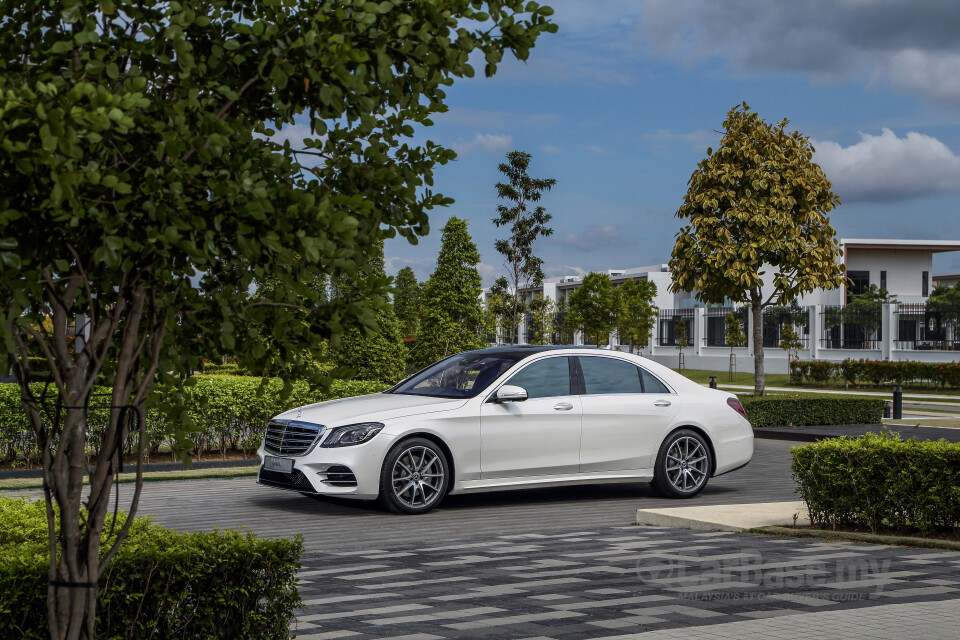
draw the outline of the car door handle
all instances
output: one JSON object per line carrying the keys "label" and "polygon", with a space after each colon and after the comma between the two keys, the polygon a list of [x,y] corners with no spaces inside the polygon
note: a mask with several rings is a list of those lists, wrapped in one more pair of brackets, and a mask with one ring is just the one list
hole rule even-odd
{"label": "car door handle", "polygon": [[659,407],[666,407],[671,406],[672,403],[669,400],[661,399],[654,402],[654,406]]}
{"label": "car door handle", "polygon": [[573,404],[566,402],[562,402],[554,405],[554,409],[560,411],[567,411],[573,409]]}

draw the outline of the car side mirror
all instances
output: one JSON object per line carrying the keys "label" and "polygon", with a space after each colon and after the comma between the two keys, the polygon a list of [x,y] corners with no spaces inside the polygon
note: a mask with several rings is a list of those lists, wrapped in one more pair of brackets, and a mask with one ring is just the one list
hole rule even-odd
{"label": "car side mirror", "polygon": [[495,398],[499,402],[518,402],[527,400],[528,395],[525,389],[521,387],[512,385],[503,385],[497,390]]}

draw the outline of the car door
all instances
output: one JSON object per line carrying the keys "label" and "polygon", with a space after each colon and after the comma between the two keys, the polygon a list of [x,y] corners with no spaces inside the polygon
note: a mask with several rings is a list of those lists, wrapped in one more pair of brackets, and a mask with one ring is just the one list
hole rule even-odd
{"label": "car door", "polygon": [[581,424],[581,400],[572,387],[574,370],[572,359],[566,356],[552,356],[532,361],[503,383],[523,387],[527,393],[527,399],[519,402],[498,402],[489,400],[481,405],[481,479],[578,473],[579,467]]}
{"label": "car door", "polygon": [[583,409],[580,472],[585,473],[601,471],[622,471],[652,468],[662,434],[680,410],[680,399],[664,383],[644,369],[622,358],[598,356],[577,356],[583,386],[582,405]]}

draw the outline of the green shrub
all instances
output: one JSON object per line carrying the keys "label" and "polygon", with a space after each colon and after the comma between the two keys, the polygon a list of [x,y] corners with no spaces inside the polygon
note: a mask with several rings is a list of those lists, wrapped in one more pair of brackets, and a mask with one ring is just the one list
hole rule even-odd
{"label": "green shrub", "polygon": [[802,361],[791,361],[790,366],[790,384],[802,384],[805,380],[822,387],[833,378],[837,381],[856,385],[867,383],[878,386],[885,384],[905,384],[925,386],[931,384],[943,388],[960,388],[960,362],[940,363],[909,361],[898,361],[855,359],[848,359],[838,364],[820,360]]}
{"label": "green shrub", "polygon": [[811,522],[816,526],[833,528],[849,526],[868,527],[873,533],[882,527],[906,528],[923,532],[949,529],[960,538],[960,443],[949,443],[944,440],[932,441],[901,440],[897,434],[868,434],[859,438],[831,438],[792,449],[792,470],[800,495],[808,504]]}
{"label": "green shrub", "polygon": [[[189,416],[196,427],[191,436],[196,452],[237,450],[249,452],[256,448],[262,438],[266,423],[273,416],[297,406],[338,398],[377,392],[387,387],[385,383],[351,380],[334,380],[326,391],[320,391],[303,381],[295,382],[288,398],[281,397],[282,380],[270,378],[262,394],[257,394],[263,378],[255,377],[219,375],[200,375],[194,377],[177,401],[185,403]],[[0,384],[0,460],[35,464],[39,455],[33,430],[21,406],[18,386],[12,383]],[[170,406],[164,398],[164,389],[156,389],[151,397],[146,414],[151,454],[156,454],[163,443],[169,443],[170,426],[164,408]],[[87,414],[88,426],[88,441],[91,451],[98,451],[101,434],[109,418],[109,387],[97,387]],[[35,394],[42,391],[43,383],[34,383]]]}
{"label": "green shrub", "polygon": [[757,397],[744,395],[740,399],[753,428],[772,427],[831,425],[854,424],[875,424],[881,422],[886,400],[878,398],[843,398],[768,396]]}
{"label": "green shrub", "polygon": [[[99,580],[100,594],[96,635],[103,638],[210,639],[289,639],[288,627],[296,609],[302,606],[296,583],[302,549],[301,539],[264,540],[245,532],[185,533],[171,531],[138,517],[120,550]],[[47,529],[44,503],[0,498],[0,638],[48,639],[49,635],[46,622]]]}

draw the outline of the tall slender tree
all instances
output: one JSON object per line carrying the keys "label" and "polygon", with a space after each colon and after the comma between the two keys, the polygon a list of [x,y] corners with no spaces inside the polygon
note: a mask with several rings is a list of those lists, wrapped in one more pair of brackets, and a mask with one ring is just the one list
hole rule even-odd
{"label": "tall slender tree", "polygon": [[[507,180],[496,184],[498,197],[509,203],[497,205],[497,216],[492,220],[497,227],[508,227],[510,232],[508,238],[495,241],[495,248],[504,258],[508,273],[508,284],[512,289],[505,311],[511,326],[518,326],[526,308],[520,289],[541,285],[543,279],[542,260],[534,255],[533,248],[537,238],[551,236],[554,230],[548,225],[552,217],[543,206],[537,204],[541,199],[544,192],[551,190],[557,179],[532,178],[527,173],[532,157],[528,152],[513,151],[507,154],[507,162],[499,165],[498,169]],[[515,333],[511,332],[510,341],[513,345]]]}
{"label": "tall slender tree", "polygon": [[416,339],[419,326],[421,313],[420,307],[422,296],[422,288],[411,267],[404,267],[399,271],[395,280],[393,303],[395,313],[400,323],[403,338]]}
{"label": "tall slender tree", "polygon": [[484,344],[484,332],[486,327],[481,299],[483,289],[477,267],[481,258],[469,234],[466,221],[452,216],[443,227],[441,248],[437,260],[437,267],[426,283],[424,289],[421,326],[417,343],[412,353],[413,362],[420,367],[460,351],[481,348]]}
{"label": "tall slender tree", "polygon": [[[716,152],[710,149],[690,178],[688,191],[676,217],[689,223],[679,231],[670,262],[673,291],[696,291],[697,298],[708,303],[749,303],[753,316],[755,395],[764,394],[763,309],[771,305],[784,305],[817,288],[832,289],[843,285],[844,275],[839,259],[841,252],[827,214],[840,203],[822,169],[812,161],[814,150],[807,136],[786,130],[786,118],[772,126],[743,104],[730,110],[724,122],[724,136]],[[766,296],[763,283],[769,281]]]}

